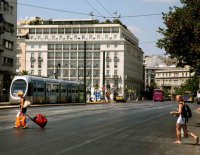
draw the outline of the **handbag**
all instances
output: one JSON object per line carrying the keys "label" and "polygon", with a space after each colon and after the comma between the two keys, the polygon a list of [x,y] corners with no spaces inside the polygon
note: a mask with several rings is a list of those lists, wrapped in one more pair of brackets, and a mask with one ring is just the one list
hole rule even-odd
{"label": "handbag", "polygon": [[30,106],[31,104],[31,102],[27,100],[25,100],[24,103],[23,108],[26,108]]}

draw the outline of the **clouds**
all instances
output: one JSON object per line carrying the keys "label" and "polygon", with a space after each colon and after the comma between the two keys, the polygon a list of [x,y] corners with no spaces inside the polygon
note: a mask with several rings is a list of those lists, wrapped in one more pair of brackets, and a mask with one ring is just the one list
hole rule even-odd
{"label": "clouds", "polygon": [[162,3],[174,3],[180,1],[178,0],[141,0],[144,2],[149,2]]}

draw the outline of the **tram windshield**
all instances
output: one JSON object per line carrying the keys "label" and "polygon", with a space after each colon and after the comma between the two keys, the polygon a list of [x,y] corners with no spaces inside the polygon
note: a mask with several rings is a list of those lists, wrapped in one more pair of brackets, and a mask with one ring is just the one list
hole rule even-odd
{"label": "tram windshield", "polygon": [[21,79],[14,81],[12,85],[11,92],[13,96],[17,96],[17,94],[19,91],[23,91],[25,94],[26,86],[26,81]]}

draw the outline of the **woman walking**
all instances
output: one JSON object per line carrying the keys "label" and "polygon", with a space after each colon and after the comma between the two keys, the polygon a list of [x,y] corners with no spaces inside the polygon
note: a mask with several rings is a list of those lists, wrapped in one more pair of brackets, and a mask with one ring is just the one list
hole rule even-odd
{"label": "woman walking", "polygon": [[185,105],[183,104],[185,104],[182,96],[180,95],[176,97],[176,99],[178,103],[178,107],[177,111],[173,111],[169,113],[172,115],[174,115],[178,117],[176,124],[176,134],[177,140],[173,143],[180,144],[181,144],[181,128],[182,128],[184,132],[184,136],[188,137],[189,136],[190,136],[195,140],[195,144],[198,144],[199,140],[199,137],[194,134],[195,133],[190,132],[187,130],[187,126],[185,118],[183,116],[183,108]]}
{"label": "woman walking", "polygon": [[23,128],[27,128],[26,120],[26,116],[25,114],[27,110],[27,108],[24,108],[25,98],[23,97],[24,93],[21,91],[20,91],[17,93],[20,98],[19,105],[20,110],[17,114],[15,124],[15,128],[19,128],[21,125]]}

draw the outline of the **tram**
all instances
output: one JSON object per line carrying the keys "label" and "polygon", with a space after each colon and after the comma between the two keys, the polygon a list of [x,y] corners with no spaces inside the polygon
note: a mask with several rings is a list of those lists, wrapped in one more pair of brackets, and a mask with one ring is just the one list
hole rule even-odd
{"label": "tram", "polygon": [[48,103],[83,103],[84,101],[84,86],[82,83],[74,81],[68,81],[57,79],[53,79],[26,75],[22,76],[15,76],[12,81],[10,88],[10,103],[19,103],[19,98],[17,94],[19,91],[23,91],[25,99],[30,99],[31,97],[32,103],[32,104],[37,103],[37,104]]}

